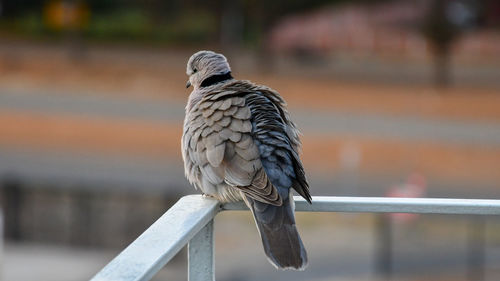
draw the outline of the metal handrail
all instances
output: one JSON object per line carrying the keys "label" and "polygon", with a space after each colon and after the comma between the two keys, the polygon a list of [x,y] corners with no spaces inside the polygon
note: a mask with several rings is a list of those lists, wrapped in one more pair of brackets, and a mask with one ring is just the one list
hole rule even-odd
{"label": "metal handrail", "polygon": [[[90,280],[95,281],[130,281],[149,280],[188,243],[188,277],[189,281],[215,280],[214,269],[213,219],[219,211],[229,210],[243,210],[247,209],[243,202],[222,204],[215,200],[198,195],[189,195],[182,198],[123,251]],[[308,204],[302,197],[295,196],[296,211],[321,212],[366,212],[383,213],[387,212],[404,213],[458,214],[467,215],[500,215],[500,200],[464,199],[412,198],[360,197],[313,197],[313,204]]]}

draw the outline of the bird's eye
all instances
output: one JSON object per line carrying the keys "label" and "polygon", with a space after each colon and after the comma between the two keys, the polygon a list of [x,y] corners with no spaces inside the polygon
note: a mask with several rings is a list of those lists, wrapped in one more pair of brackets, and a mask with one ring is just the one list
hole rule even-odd
{"label": "bird's eye", "polygon": [[193,73],[196,73],[197,71],[197,69],[195,67],[193,70]]}

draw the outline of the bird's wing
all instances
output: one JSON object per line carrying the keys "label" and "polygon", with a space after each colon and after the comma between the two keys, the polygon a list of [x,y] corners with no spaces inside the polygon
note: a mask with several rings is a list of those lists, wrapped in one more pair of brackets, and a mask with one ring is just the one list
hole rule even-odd
{"label": "bird's wing", "polygon": [[217,193],[216,188],[224,183],[237,188],[247,195],[259,201],[275,205],[282,205],[282,200],[277,191],[270,182],[262,166],[259,150],[252,136],[251,110],[246,104],[245,96],[235,91],[225,91],[205,96],[195,107],[193,113],[188,115],[185,121],[183,143],[183,157],[193,164],[186,164],[186,173],[190,181],[201,188],[206,193]]}
{"label": "bird's wing", "polygon": [[297,152],[300,145],[294,123],[290,121],[283,101],[277,93],[270,92],[264,88],[259,91],[246,87],[237,87],[209,94],[203,97],[186,119],[184,128],[183,151],[184,159],[189,158],[195,165],[186,164],[186,172],[191,182],[201,187],[203,191],[214,189],[219,185],[225,183],[237,188],[253,199],[273,205],[281,205],[283,199],[287,198],[291,186],[309,202],[311,199],[303,167]]}
{"label": "bird's wing", "polygon": [[311,202],[311,198],[307,181],[305,177],[305,173],[297,151],[299,145],[298,134],[293,123],[289,118],[284,104],[272,98],[278,95],[263,88],[262,91],[253,92],[246,97],[247,104],[251,111],[253,129],[252,133],[254,140],[259,148],[262,165],[271,183],[278,188],[280,194],[288,194],[290,187],[294,189],[309,202]]}

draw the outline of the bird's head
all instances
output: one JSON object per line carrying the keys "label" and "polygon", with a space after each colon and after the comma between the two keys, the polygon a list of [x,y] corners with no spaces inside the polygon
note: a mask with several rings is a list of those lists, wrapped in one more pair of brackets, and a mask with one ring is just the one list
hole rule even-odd
{"label": "bird's head", "polygon": [[212,85],[232,78],[231,73],[231,69],[225,57],[221,54],[210,51],[203,50],[196,53],[191,56],[187,64],[186,74],[190,77],[186,85],[187,88],[192,85],[196,89],[203,87]]}

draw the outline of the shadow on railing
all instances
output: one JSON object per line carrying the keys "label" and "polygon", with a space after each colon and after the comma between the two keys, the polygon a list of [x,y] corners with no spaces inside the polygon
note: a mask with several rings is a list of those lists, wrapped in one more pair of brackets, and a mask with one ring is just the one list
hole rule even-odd
{"label": "shadow on railing", "polygon": [[[97,281],[128,281],[149,280],[188,243],[188,277],[189,281],[215,280],[214,267],[213,218],[222,210],[243,210],[247,209],[243,202],[225,204],[221,205],[218,201],[198,195],[190,195],[182,198],[133,242],[90,280]],[[500,200],[458,199],[404,198],[354,197],[313,197],[313,204],[308,204],[303,198],[295,196],[296,211],[321,212],[355,212],[378,213],[421,213],[475,215],[500,215]]]}

